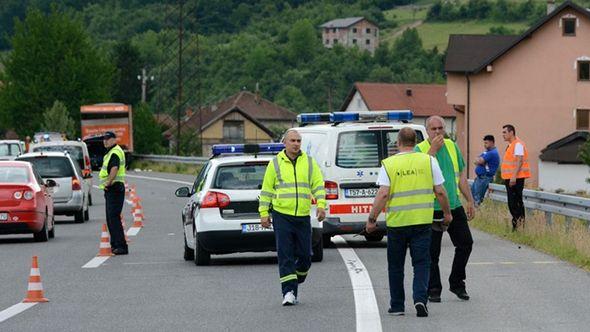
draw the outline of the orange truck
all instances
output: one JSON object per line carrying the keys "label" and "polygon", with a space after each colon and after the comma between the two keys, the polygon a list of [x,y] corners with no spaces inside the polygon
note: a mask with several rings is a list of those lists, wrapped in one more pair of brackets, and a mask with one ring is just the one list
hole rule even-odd
{"label": "orange truck", "polygon": [[133,136],[132,113],[132,106],[120,103],[101,103],[99,104],[81,106],[81,134],[84,141],[94,137],[100,137],[107,131],[113,131],[117,137],[117,143],[122,149],[128,153],[133,153]]}

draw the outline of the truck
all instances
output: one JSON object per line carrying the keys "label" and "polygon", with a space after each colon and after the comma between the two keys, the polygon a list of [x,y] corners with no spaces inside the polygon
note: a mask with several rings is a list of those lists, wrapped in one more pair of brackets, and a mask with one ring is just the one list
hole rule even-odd
{"label": "truck", "polygon": [[99,168],[102,163],[102,158],[105,152],[105,148],[102,144],[102,137],[106,131],[111,131],[115,133],[117,137],[117,143],[125,152],[127,156],[133,154],[133,133],[132,110],[132,106],[120,103],[101,103],[90,105],[82,105],[80,109],[81,115],[81,132],[82,140],[87,144],[89,151],[93,169]]}

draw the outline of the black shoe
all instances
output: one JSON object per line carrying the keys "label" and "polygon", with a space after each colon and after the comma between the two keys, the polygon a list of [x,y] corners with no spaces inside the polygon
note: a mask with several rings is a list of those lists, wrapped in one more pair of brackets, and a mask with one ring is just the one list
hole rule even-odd
{"label": "black shoe", "polygon": [[469,295],[468,294],[465,289],[466,288],[461,288],[457,289],[450,289],[450,291],[456,295],[459,299],[464,300],[466,301],[470,299]]}
{"label": "black shoe", "polygon": [[120,248],[116,248],[112,250],[112,253],[116,255],[127,255],[128,253],[128,249]]}
{"label": "black shoe", "polygon": [[421,302],[419,302],[415,304],[415,306],[417,313],[417,317],[428,317],[428,312],[427,308],[425,304]]}
{"label": "black shoe", "polygon": [[439,293],[430,293],[428,296],[428,298],[429,302],[440,303],[441,301],[441,294]]}
{"label": "black shoe", "polygon": [[392,315],[393,316],[401,316],[405,315],[404,311],[394,310],[391,308],[388,309],[388,314]]}

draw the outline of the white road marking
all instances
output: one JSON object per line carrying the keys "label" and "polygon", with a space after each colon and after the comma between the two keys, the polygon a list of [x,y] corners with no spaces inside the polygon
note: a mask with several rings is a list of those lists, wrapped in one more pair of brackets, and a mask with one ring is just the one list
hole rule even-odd
{"label": "white road marking", "polygon": [[531,262],[469,262],[468,265],[508,265],[529,264],[535,264],[539,265],[554,264],[560,264],[564,262],[558,261],[533,261]]}
{"label": "white road marking", "polygon": [[24,311],[34,306],[39,303],[34,302],[36,303],[19,303],[12,306],[2,311],[0,311],[0,323]]}
{"label": "white road marking", "polygon": [[182,181],[169,179],[152,177],[141,176],[135,175],[131,175],[127,174],[126,177],[133,178],[143,179],[150,180],[167,182],[183,184],[187,185],[191,185],[194,183]]}
{"label": "white road marking", "polygon": [[174,233],[168,233],[168,236],[173,236],[176,234]]}
{"label": "white road marking", "polygon": [[127,263],[123,263],[123,265],[153,265],[170,264],[177,264],[177,262],[125,262]]}
{"label": "white road marking", "polygon": [[141,227],[130,227],[127,231],[127,236],[136,236],[139,232],[141,229]]}
{"label": "white road marking", "polygon": [[111,257],[109,256],[98,256],[96,257],[95,257],[83,266],[81,267],[84,268],[97,268],[107,260]]}
{"label": "white road marking", "polygon": [[352,285],[355,303],[356,321],[356,332],[362,332],[369,331],[374,332],[378,332],[382,331],[381,319],[372,283],[368,272],[364,265],[353,249],[349,248],[345,240],[340,236],[336,236],[332,238],[332,242],[339,244],[338,250],[347,268]]}

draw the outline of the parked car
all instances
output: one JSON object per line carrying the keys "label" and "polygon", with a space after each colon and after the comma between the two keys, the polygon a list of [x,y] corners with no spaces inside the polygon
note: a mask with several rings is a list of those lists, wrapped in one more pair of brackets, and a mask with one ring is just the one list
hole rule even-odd
{"label": "parked car", "polygon": [[102,167],[103,157],[107,152],[103,142],[103,135],[91,137],[83,140],[87,145],[88,150],[90,155],[91,165],[92,170],[97,171]]}
{"label": "parked car", "polygon": [[50,179],[55,181],[57,185],[54,189],[53,197],[54,203],[54,214],[61,215],[74,216],[77,223],[81,223],[89,219],[89,215],[88,198],[90,189],[84,180],[80,169],[67,152],[34,152],[21,155],[17,160],[30,162],[43,179]]}
{"label": "parked car", "polygon": [[[28,152],[68,152],[70,156],[78,165],[82,171],[82,175],[89,188],[92,188],[93,183],[92,180],[92,172],[90,156],[86,143],[79,141],[73,141],[70,140],[66,141],[53,141],[31,144]],[[91,190],[88,196],[88,204],[92,206],[92,201]]]}
{"label": "parked car", "polygon": [[44,242],[55,236],[54,214],[53,201],[50,188],[55,187],[56,183],[52,180],[43,180],[30,163],[19,161],[0,161],[0,234],[25,234],[32,233],[36,242]]}
{"label": "parked car", "polygon": [[17,140],[0,140],[0,160],[13,160],[19,155],[24,153],[24,142]]}
{"label": "parked car", "polygon": [[33,142],[37,143],[41,142],[58,141],[62,141],[66,140],[66,135],[62,133],[56,132],[38,132],[33,135]]}

